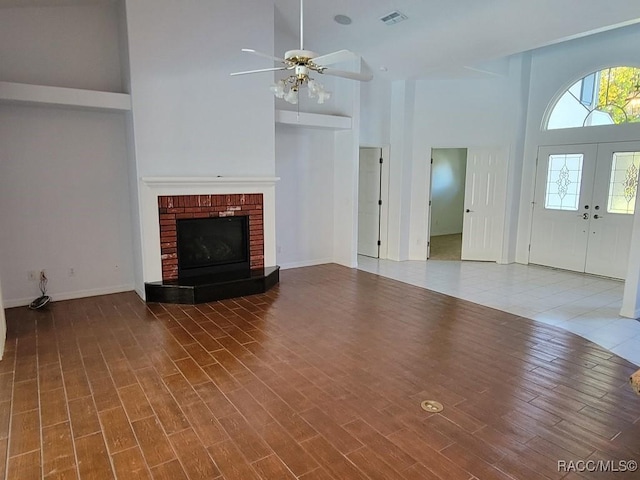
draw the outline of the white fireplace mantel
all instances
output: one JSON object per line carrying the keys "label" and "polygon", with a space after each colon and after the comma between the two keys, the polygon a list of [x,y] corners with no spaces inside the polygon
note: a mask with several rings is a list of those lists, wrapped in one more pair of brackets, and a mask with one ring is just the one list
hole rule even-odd
{"label": "white fireplace mantel", "polygon": [[214,177],[142,177],[141,182],[151,188],[173,187],[175,188],[206,187],[211,185],[232,187],[237,185],[243,188],[251,186],[273,186],[279,179],[279,177],[231,177],[218,176]]}
{"label": "white fireplace mantel", "polygon": [[[273,177],[168,177],[140,177],[139,182],[140,217],[141,230],[143,282],[152,282],[162,280],[160,236],[158,205],[158,197],[167,195],[252,194],[263,194],[264,249],[264,266],[276,266],[275,209],[275,185],[279,178]],[[144,287],[136,285],[139,294],[144,291]]]}

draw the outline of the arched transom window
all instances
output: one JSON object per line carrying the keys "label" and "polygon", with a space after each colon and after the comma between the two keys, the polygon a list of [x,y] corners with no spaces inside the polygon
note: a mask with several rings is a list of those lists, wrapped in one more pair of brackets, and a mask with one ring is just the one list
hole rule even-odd
{"label": "arched transom window", "polygon": [[640,122],[640,68],[627,66],[619,66],[604,69],[590,74],[577,81],[568,89],[560,97],[553,107],[547,121],[546,130],[556,129]]}

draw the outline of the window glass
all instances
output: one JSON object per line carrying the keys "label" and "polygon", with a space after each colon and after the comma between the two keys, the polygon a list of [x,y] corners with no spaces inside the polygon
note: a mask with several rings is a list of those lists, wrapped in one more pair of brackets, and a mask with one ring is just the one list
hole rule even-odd
{"label": "window glass", "polygon": [[548,129],[573,128],[589,126],[606,125],[640,122],[640,68],[625,66],[606,68],[590,74],[580,79],[562,94],[553,107],[549,116],[546,127]]}
{"label": "window glass", "polygon": [[607,212],[611,213],[624,214],[634,214],[640,166],[640,152],[614,152],[612,162]]}
{"label": "window glass", "polygon": [[577,211],[579,204],[579,196],[581,183],[583,159],[583,154],[555,154],[549,156],[547,180],[545,199],[545,209]]}

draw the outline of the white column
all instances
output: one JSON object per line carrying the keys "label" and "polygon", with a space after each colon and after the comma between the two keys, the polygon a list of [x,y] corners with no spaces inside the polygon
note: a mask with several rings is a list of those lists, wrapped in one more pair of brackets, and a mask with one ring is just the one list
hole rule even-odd
{"label": "white column", "polygon": [[391,130],[390,134],[391,148],[390,152],[389,209],[388,258],[399,261],[408,259],[409,253],[410,217],[413,159],[413,140],[415,93],[415,81],[396,81],[392,83],[391,114]]}

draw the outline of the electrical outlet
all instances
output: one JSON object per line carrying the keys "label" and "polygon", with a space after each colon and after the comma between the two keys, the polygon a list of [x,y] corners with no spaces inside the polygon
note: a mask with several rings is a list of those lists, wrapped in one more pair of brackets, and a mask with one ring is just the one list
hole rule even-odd
{"label": "electrical outlet", "polygon": [[35,271],[28,271],[27,273],[29,282],[30,281],[37,281],[38,279],[38,273]]}
{"label": "electrical outlet", "polygon": [[75,269],[72,267],[70,267],[68,271],[68,276],[70,277],[74,277],[76,274]]}

